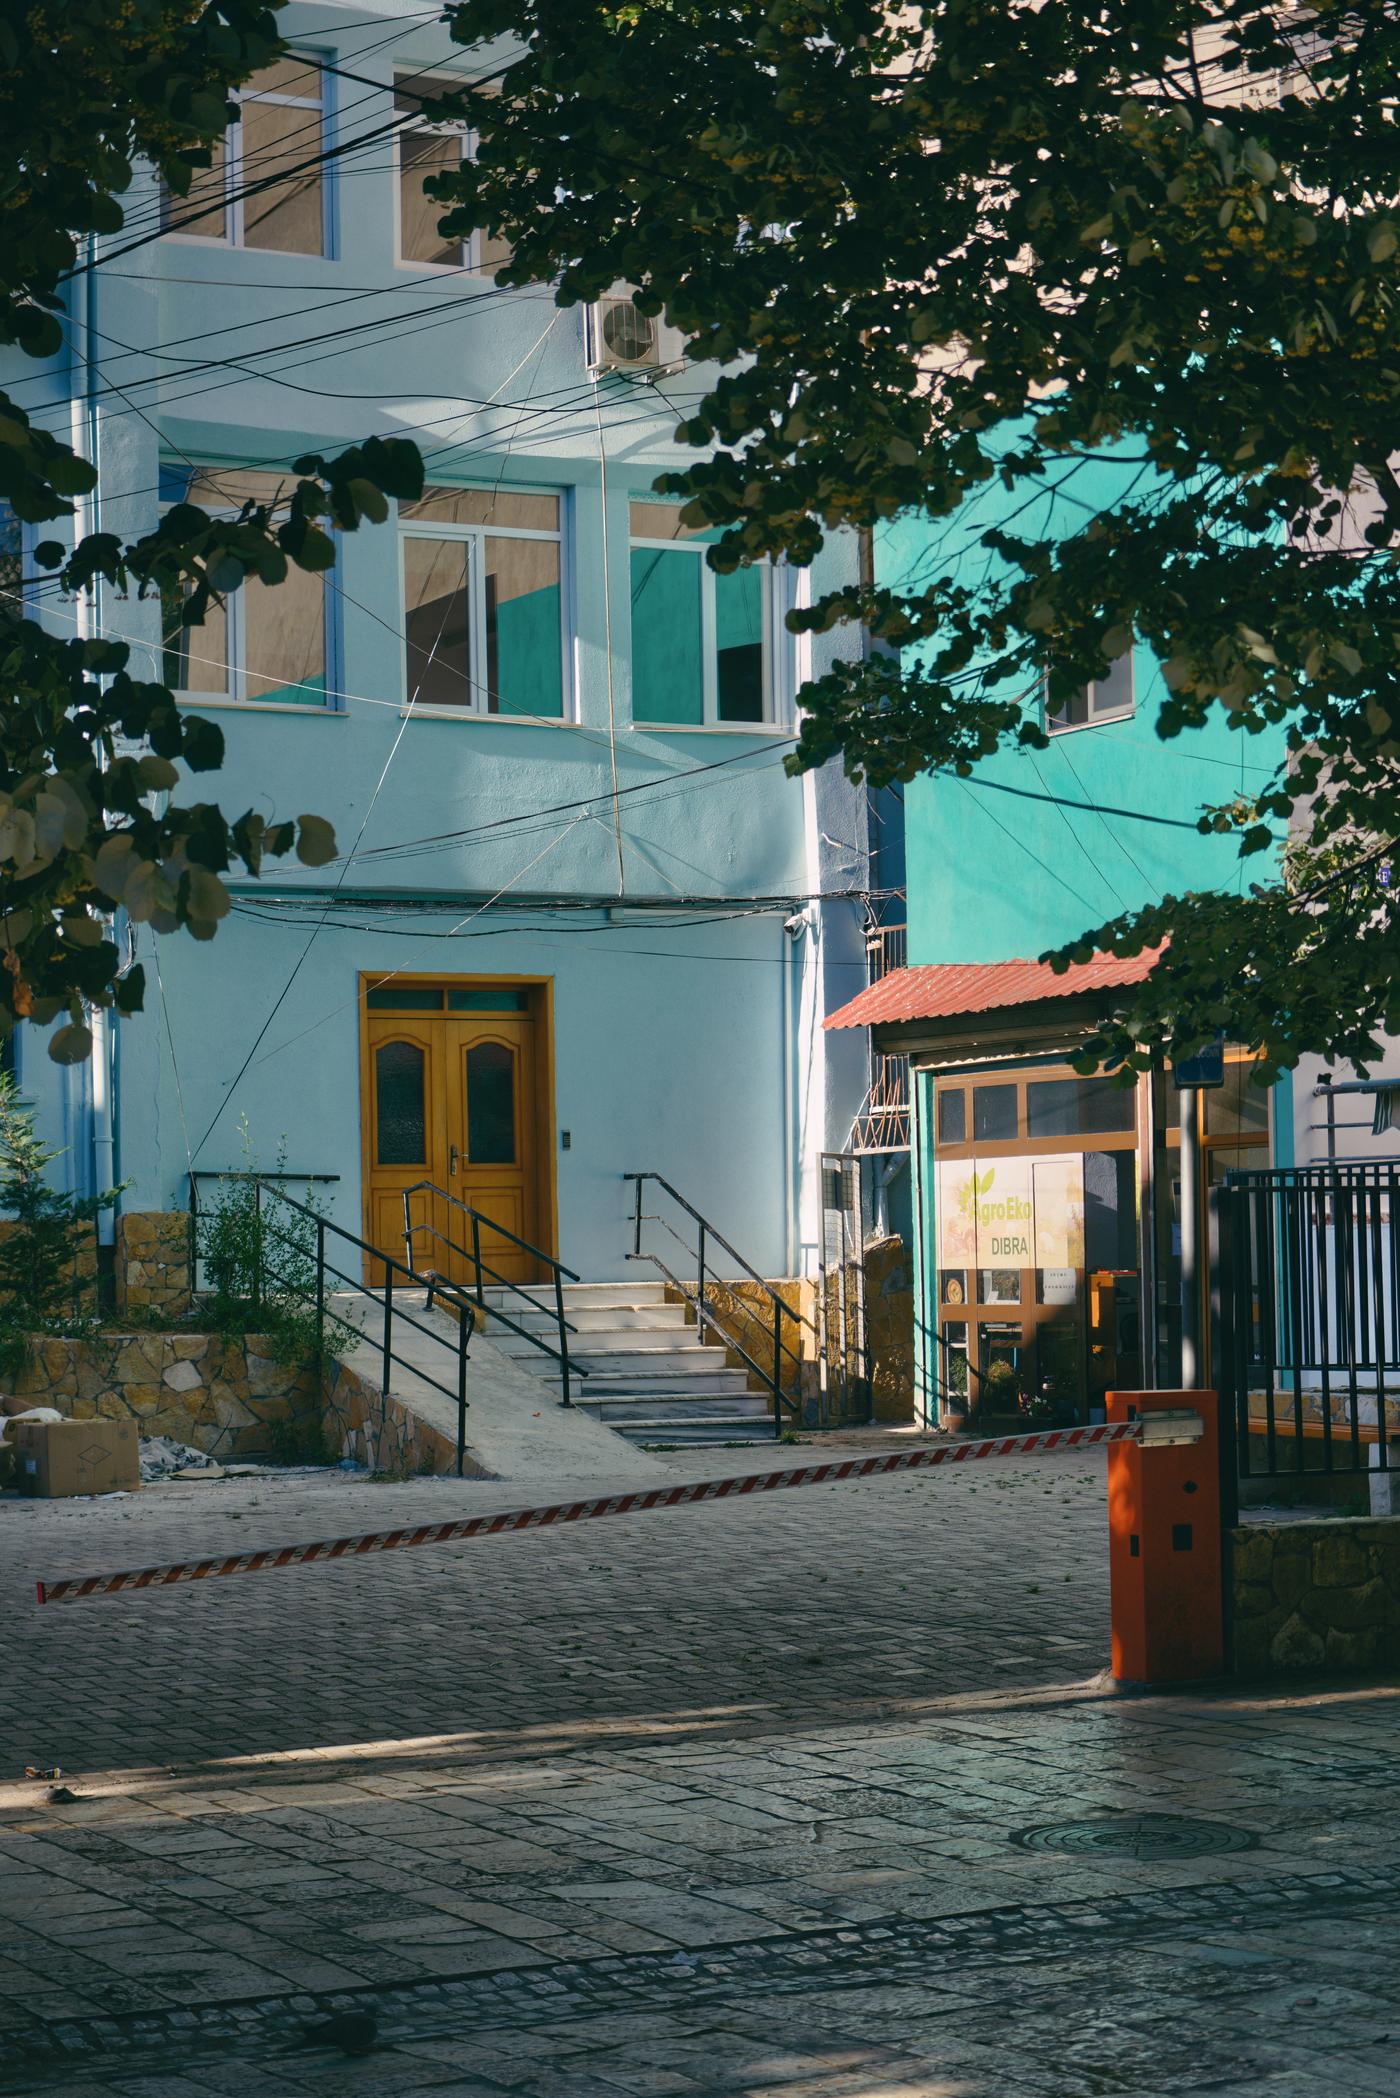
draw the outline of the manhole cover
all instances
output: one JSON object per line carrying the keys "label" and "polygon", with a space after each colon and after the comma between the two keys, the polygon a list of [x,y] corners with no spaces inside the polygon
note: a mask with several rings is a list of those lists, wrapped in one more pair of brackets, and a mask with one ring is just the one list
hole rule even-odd
{"label": "manhole cover", "polygon": [[1022,1848],[1066,1854],[1123,1856],[1148,1860],[1166,1860],[1247,1850],[1256,1846],[1256,1835],[1222,1824],[1168,1815],[1112,1815],[1095,1819],[1034,1827],[1014,1832],[1011,1840]]}

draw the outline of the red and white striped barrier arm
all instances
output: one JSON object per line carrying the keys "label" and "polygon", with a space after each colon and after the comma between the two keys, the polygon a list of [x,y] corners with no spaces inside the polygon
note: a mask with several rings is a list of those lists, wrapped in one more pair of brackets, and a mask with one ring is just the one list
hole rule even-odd
{"label": "red and white striped barrier arm", "polygon": [[547,1505],[332,1540],[291,1545],[122,1572],[72,1577],[35,1584],[39,1604],[75,1601],[418,1546],[439,1545],[574,1522],[720,1501],[737,1496],[872,1477],[1026,1453],[1071,1450],[1142,1440],[1141,1419],[939,1445],[896,1454],[864,1457]]}

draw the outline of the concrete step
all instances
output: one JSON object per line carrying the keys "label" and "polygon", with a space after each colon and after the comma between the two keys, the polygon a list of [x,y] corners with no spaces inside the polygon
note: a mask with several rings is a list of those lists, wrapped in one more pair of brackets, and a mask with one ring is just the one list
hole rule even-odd
{"label": "concrete step", "polygon": [[608,1421],[606,1425],[629,1442],[642,1445],[655,1443],[681,1445],[712,1443],[775,1444],[771,1416],[735,1415],[718,1406],[714,1411],[696,1410],[681,1418],[641,1410],[625,1419]]}
{"label": "concrete step", "polygon": [[[564,1285],[565,1308],[635,1308],[644,1305],[660,1305],[666,1302],[665,1285],[659,1282],[627,1279],[615,1282]],[[505,1290],[498,1287],[487,1287],[482,1293],[488,1307],[494,1302],[509,1310],[521,1306],[526,1296],[542,1307],[553,1309],[555,1302],[553,1283],[544,1285],[528,1285],[522,1290]]]}
{"label": "concrete step", "polygon": [[628,1390],[667,1387],[692,1392],[749,1389],[748,1373],[741,1367],[732,1369],[719,1351],[707,1350],[687,1354],[644,1356],[633,1354],[611,1357],[569,1357],[587,1371],[593,1384]]}
{"label": "concrete step", "polygon": [[719,1416],[732,1419],[771,1419],[771,1402],[760,1394],[709,1392],[694,1396],[680,1396],[648,1392],[631,1396],[586,1393],[581,1403],[598,1417],[615,1426],[638,1419],[676,1424]]}
{"label": "concrete step", "polygon": [[[587,1358],[632,1354],[656,1357],[673,1354],[690,1356],[703,1347],[694,1328],[605,1328],[577,1329],[569,1338],[569,1353]],[[521,1332],[488,1323],[485,1329],[505,1353],[538,1352],[527,1335],[536,1335],[553,1346],[557,1344],[557,1326],[552,1322],[541,1322]],[[704,1351],[722,1357],[724,1351],[711,1346]]]}
{"label": "concrete step", "polygon": [[698,1401],[717,1396],[732,1397],[763,1396],[750,1393],[746,1380],[740,1372],[719,1372],[698,1378],[655,1371],[643,1376],[628,1376],[611,1373],[592,1374],[580,1379],[580,1387],[590,1399],[648,1396],[683,1402]]}
{"label": "concrete step", "polygon": [[[624,1306],[565,1306],[565,1319],[578,1333],[643,1331],[658,1332],[684,1332],[688,1324],[685,1306],[644,1303]],[[553,1332],[558,1325],[554,1308],[506,1302],[499,1309],[517,1324],[532,1331]]]}

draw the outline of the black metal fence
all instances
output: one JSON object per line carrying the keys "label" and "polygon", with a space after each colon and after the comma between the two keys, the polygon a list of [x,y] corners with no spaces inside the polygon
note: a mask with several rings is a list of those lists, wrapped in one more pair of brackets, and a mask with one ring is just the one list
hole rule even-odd
{"label": "black metal fence", "polygon": [[1400,1433],[1400,1165],[1399,1161],[1233,1171],[1215,1195],[1218,1257],[1213,1349],[1226,1422],[1233,1427],[1240,1477],[1279,1478],[1306,1472],[1364,1473],[1373,1465],[1387,1467],[1390,1435]]}

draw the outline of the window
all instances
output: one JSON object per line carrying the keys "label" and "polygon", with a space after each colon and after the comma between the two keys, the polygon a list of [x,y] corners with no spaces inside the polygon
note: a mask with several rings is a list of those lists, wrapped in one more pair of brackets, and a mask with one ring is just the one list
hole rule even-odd
{"label": "window", "polygon": [[1135,1128],[1136,1102],[1134,1089],[1118,1086],[1108,1079],[1071,1079],[1032,1080],[1026,1087],[1027,1137],[1033,1139],[1111,1132],[1132,1132]]}
{"label": "window", "polygon": [[719,576],[707,565],[706,550],[720,534],[686,526],[676,505],[637,501],[631,504],[631,571],[633,719],[672,726],[763,723],[775,719],[774,634],[776,573],[765,562]]}
{"label": "window", "polygon": [[465,124],[435,124],[420,115],[423,100],[449,94],[463,84],[447,78],[424,82],[415,74],[416,93],[403,84],[395,89],[395,112],[412,114],[418,120],[399,129],[396,138],[398,181],[398,258],[402,263],[423,268],[466,269],[492,276],[511,256],[508,244],[481,229],[466,239],[445,240],[436,229],[447,208],[424,194],[426,178],[449,171],[473,156],[476,137]]}
{"label": "window", "polygon": [[24,584],[25,531],[12,506],[0,497],[0,618],[8,617],[17,619],[25,617]]}
{"label": "window", "polygon": [[949,1089],[939,1086],[937,1090],[937,1138],[941,1145],[961,1144],[967,1141],[966,1122],[966,1094],[962,1088]]}
{"label": "window", "polygon": [[[163,604],[164,676],[170,686],[190,699],[325,708],[328,702],[327,592],[324,578],[291,566],[283,582],[268,586],[251,577],[220,604],[211,604],[202,625],[182,625],[181,600],[168,596]],[[236,516],[245,504],[272,502],[286,483],[280,475],[234,469],[162,468],[160,489],[165,503],[188,501],[221,516]]]}
{"label": "window", "polygon": [[973,1087],[974,1142],[1017,1140],[1018,1135],[1017,1106],[1017,1089],[1014,1083]]}
{"label": "window", "polygon": [[1106,677],[1080,687],[1056,707],[1050,696],[1048,678],[1045,691],[1045,729],[1052,734],[1108,721],[1128,718],[1134,713],[1135,698],[1132,656],[1130,651],[1114,660]]}
{"label": "window", "polygon": [[211,169],[195,171],[189,195],[182,198],[162,190],[161,228],[173,237],[223,242],[240,247],[305,255],[327,255],[327,185],[321,160],[325,114],[320,62],[290,53],[255,74],[233,97],[240,113],[214,148]]}
{"label": "window", "polygon": [[401,507],[406,645],[406,698],[412,708],[557,720],[565,716],[560,497],[515,490],[429,488],[419,502]]}

